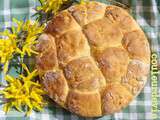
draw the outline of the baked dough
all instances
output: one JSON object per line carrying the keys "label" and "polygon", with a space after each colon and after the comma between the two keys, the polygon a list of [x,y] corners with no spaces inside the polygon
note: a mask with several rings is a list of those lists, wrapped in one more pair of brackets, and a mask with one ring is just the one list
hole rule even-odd
{"label": "baked dough", "polygon": [[144,86],[147,80],[147,76],[149,72],[150,64],[150,49],[148,41],[144,33],[129,13],[122,8],[111,5],[106,5],[102,3],[92,1],[81,5],[75,5],[61,12],[57,15],[48,23],[44,33],[40,36],[37,48],[40,54],[37,57],[37,67],[45,89],[48,91],[48,95],[58,104],[68,110],[79,115],[87,117],[95,117],[107,114],[112,114],[121,110],[129,104],[139,93]]}

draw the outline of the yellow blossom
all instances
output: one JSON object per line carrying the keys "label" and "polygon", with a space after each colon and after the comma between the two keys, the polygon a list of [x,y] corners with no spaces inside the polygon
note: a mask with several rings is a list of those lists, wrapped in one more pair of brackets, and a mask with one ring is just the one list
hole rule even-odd
{"label": "yellow blossom", "polygon": [[[20,53],[22,57],[26,54],[29,56],[31,56],[32,52],[34,54],[39,54],[35,51],[34,50],[34,46],[37,42],[37,38],[39,34],[43,32],[44,28],[44,26],[39,26],[39,23],[37,21],[33,22],[29,20],[27,20],[27,21],[23,23],[22,21],[17,21],[15,18],[14,20],[16,24],[17,22],[17,26],[18,26],[16,31],[21,31],[21,35],[20,38],[17,34],[17,40],[18,38],[21,43],[22,43],[21,48],[22,46],[21,51]],[[24,39],[23,37],[24,35]]]}
{"label": "yellow blossom", "polygon": [[85,3],[90,1],[88,0],[80,0],[80,4],[84,4]]}
{"label": "yellow blossom", "polygon": [[9,61],[13,56],[15,54],[20,54],[22,58],[27,54],[29,56],[31,56],[31,54],[39,54],[33,49],[35,49],[34,46],[37,42],[37,38],[39,34],[43,32],[44,26],[39,26],[39,23],[37,21],[33,22],[32,22],[29,20],[28,20],[25,22],[21,20],[22,21],[19,21],[15,19],[13,19],[13,21],[16,25],[16,27],[12,26],[11,31],[8,30],[8,29],[3,32],[0,33],[0,35],[5,37],[5,39],[0,39],[0,63],[3,64],[4,64],[4,72],[6,73],[8,71],[8,67]]}
{"label": "yellow blossom", "polygon": [[4,64],[4,68],[3,69],[5,74],[8,70],[8,68],[9,60],[14,56],[12,55],[16,52],[20,52],[21,51],[17,46],[16,42],[15,37],[13,34],[9,34],[8,37],[8,39],[0,39],[0,63],[3,64]]}
{"label": "yellow blossom", "polygon": [[49,12],[50,11],[55,14],[58,12],[61,7],[65,2],[70,1],[68,0],[38,0],[41,2],[42,6],[37,7],[38,10],[43,10],[45,12]]}
{"label": "yellow blossom", "polygon": [[[41,4],[41,6],[39,6],[38,5],[37,10],[41,10],[45,12],[45,13],[50,12],[55,13],[53,14],[57,14],[57,13],[60,9],[63,4],[69,1],[72,1],[70,0],[39,0]],[[88,0],[79,0],[80,2],[78,3],[83,4],[85,4],[83,3],[90,1]]]}
{"label": "yellow blossom", "polygon": [[37,42],[37,38],[39,34],[43,32],[44,26],[39,26],[38,22],[37,21],[33,23],[29,20],[27,21],[26,21],[22,27],[22,31],[27,31],[27,35],[25,41],[22,46],[22,57],[26,54],[28,54],[28,56],[31,56],[32,52],[34,54],[39,54],[35,51],[33,50],[35,49],[34,46]]}
{"label": "yellow blossom", "polygon": [[11,108],[15,108],[19,111],[22,112],[22,107],[27,107],[26,115],[28,115],[30,114],[32,110],[36,110],[41,111],[44,106],[45,106],[46,102],[44,102],[42,95],[44,95],[46,93],[42,88],[41,84],[38,83],[40,82],[34,82],[33,80],[36,75],[37,75],[37,71],[35,70],[32,72],[29,71],[25,64],[21,65],[23,66],[24,70],[26,70],[27,74],[27,76],[22,75],[21,74],[19,78],[14,78],[8,75],[6,77],[6,81],[8,82],[8,86],[2,90],[1,89],[0,94],[3,94],[3,96],[8,102],[4,104],[3,109],[6,112],[10,111]]}
{"label": "yellow blossom", "polygon": [[[32,72],[30,72],[26,65],[21,63],[24,71],[25,70],[27,74],[27,75],[22,74],[17,78],[15,78],[6,74],[5,75],[6,80],[8,83],[7,87],[6,87],[2,90],[0,90],[0,92],[7,101],[3,106],[3,110],[6,112],[10,111],[11,108],[15,108],[19,111],[23,111],[22,110],[23,107],[27,108],[26,115],[30,114],[32,110],[36,110],[40,111],[46,103],[43,101],[43,97],[41,96],[45,94],[45,93],[42,88],[41,84],[37,81],[36,83],[34,79],[36,75],[37,77],[37,69]],[[6,30],[1,33],[0,34],[0,35],[4,37],[3,40],[1,37],[0,42],[0,63],[4,65],[3,69],[5,73],[8,71],[8,66],[11,59],[15,56],[21,56],[21,60],[23,60],[24,55],[26,55],[30,56],[33,54],[39,54],[34,50],[34,46],[37,42],[37,39],[39,35],[43,32],[44,26],[39,26],[39,24],[37,21],[33,22],[29,20],[25,22],[21,20],[21,21],[14,19],[13,18],[13,22],[17,25],[16,26],[12,26],[10,30]]]}

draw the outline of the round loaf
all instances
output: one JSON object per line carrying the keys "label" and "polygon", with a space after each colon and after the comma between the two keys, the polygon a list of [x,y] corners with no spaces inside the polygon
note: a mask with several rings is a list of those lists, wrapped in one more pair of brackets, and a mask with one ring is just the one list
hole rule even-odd
{"label": "round loaf", "polygon": [[87,117],[95,117],[107,114],[112,114],[121,110],[129,104],[139,93],[144,86],[147,80],[147,74],[149,73],[150,63],[150,49],[148,41],[144,33],[129,13],[122,8],[97,2],[91,2],[81,5],[75,5],[61,12],[52,19],[48,24],[45,30],[45,33],[40,36],[37,48],[40,54],[37,57],[37,68],[42,79],[42,82],[50,97],[57,103],[64,108],[79,115]]}

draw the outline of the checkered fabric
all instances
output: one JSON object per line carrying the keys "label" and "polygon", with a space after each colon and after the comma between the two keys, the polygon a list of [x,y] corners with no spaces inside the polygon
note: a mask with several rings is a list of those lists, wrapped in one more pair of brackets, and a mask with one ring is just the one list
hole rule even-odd
{"label": "checkered fabric", "polygon": [[[50,101],[49,105],[45,108],[43,112],[33,112],[30,117],[24,117],[24,113],[20,113],[14,110],[13,110],[7,114],[5,114],[2,110],[2,105],[0,105],[0,120],[23,120],[21,119],[28,120],[152,120],[151,105],[152,105],[151,96],[151,80],[149,76],[147,83],[144,88],[141,92],[135,99],[135,100],[130,103],[128,107],[124,109],[120,112],[112,115],[108,115],[98,118],[83,118],[69,112],[63,109],[56,105],[51,101]],[[132,10],[132,14],[138,23],[142,28],[146,34],[150,43],[152,51],[157,52],[158,56],[160,53],[160,46],[159,48],[160,42],[160,0],[117,0],[120,2],[124,4],[129,5]],[[31,15],[33,15],[35,11],[31,8],[35,8],[35,7],[38,3],[38,1],[34,0],[0,0],[0,31],[4,30],[6,28],[11,26],[12,24],[12,18],[22,19],[26,18],[31,19]],[[1,82],[5,82],[2,72],[0,75],[0,80]],[[96,0],[104,3],[108,4],[110,3],[105,0]],[[158,90],[160,94],[160,81],[159,83],[159,87]],[[14,69],[13,71],[12,69],[11,74],[15,74]],[[160,107],[160,101],[159,103],[159,109]],[[160,115],[160,111],[158,114]],[[159,116],[158,120],[160,120]],[[160,64],[160,59],[159,62]]]}

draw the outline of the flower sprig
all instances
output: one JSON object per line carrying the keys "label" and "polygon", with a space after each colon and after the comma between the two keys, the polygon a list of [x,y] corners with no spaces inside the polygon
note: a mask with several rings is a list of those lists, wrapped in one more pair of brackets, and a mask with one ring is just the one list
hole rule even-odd
{"label": "flower sprig", "polygon": [[[57,14],[57,12],[61,9],[62,5],[63,5],[67,2],[72,2],[73,4],[74,1],[77,2],[74,0],[75,1],[72,0],[39,0],[41,4],[41,6],[39,6],[38,5],[37,10],[41,10],[45,12],[45,13],[50,12],[55,13],[53,14]],[[89,1],[90,0],[80,0],[79,3],[82,4]]]}
{"label": "flower sprig", "polygon": [[[16,34],[18,35],[17,38],[18,39],[20,40],[17,42],[21,43],[19,45],[20,48],[21,46],[21,52],[22,50],[21,54],[22,58],[26,53],[29,56],[31,56],[32,52],[34,54],[38,54],[35,50],[34,46],[37,42],[37,39],[40,33],[41,34],[43,32],[44,26],[45,25],[39,26],[39,23],[37,21],[33,23],[29,20],[27,21],[22,25],[21,32],[22,33],[19,33],[23,35]],[[16,22],[15,20],[16,24],[18,21]]]}
{"label": "flower sprig", "polygon": [[84,4],[85,3],[90,1],[88,0],[80,0],[80,4]]}
{"label": "flower sprig", "polygon": [[6,80],[8,83],[7,87],[0,91],[0,94],[2,94],[7,102],[4,104],[3,109],[6,113],[12,108],[16,108],[18,111],[22,112],[22,108],[25,108],[26,110],[26,115],[30,115],[30,114],[33,109],[38,111],[42,111],[43,107],[47,104],[46,103],[43,99],[42,95],[46,94],[43,90],[41,85],[40,85],[38,81],[36,82],[33,81],[35,76],[37,76],[37,70],[35,70],[32,72],[31,73],[25,64],[22,64],[24,70],[26,70],[27,74],[27,76],[23,75],[24,74],[19,75],[19,77],[18,78],[14,78],[9,75],[6,75]]}
{"label": "flower sprig", "polygon": [[[24,56],[28,56],[29,57],[34,54],[38,54],[39,53],[35,51],[35,45],[37,42],[38,36],[43,32],[44,26],[40,26],[38,22],[37,21],[33,22],[29,20],[25,21],[19,21],[15,19],[12,19],[16,26],[17,27],[13,26],[9,29],[4,30],[6,31],[0,33],[1,37],[0,42],[0,63],[3,64],[3,71],[5,76],[5,80],[6,80],[8,84],[4,88],[4,89],[0,91],[0,94],[4,96],[3,97],[5,103],[3,109],[6,112],[10,111],[11,108],[15,108],[19,111],[22,111],[22,107],[26,109],[26,115],[30,114],[32,110],[36,110],[40,111],[46,103],[44,101],[42,96],[46,93],[44,91],[42,88],[41,84],[35,78],[36,75],[37,77],[37,70],[34,70],[32,73],[23,62]],[[18,59],[16,63],[13,63],[19,66],[15,68],[21,67],[21,72],[20,72],[18,77],[15,78],[9,75],[7,71],[8,71],[9,62],[10,64],[15,58]]]}
{"label": "flower sprig", "polygon": [[13,56],[14,53],[20,53],[21,51],[17,46],[15,39],[13,38],[15,37],[14,35],[12,39],[12,37],[10,37],[6,39],[0,39],[0,63],[3,64],[4,64],[4,70],[3,68],[4,72],[5,74],[8,70],[9,61]]}
{"label": "flower sprig", "polygon": [[37,12],[32,16],[36,16],[36,19],[42,24],[46,23],[50,20],[51,20],[54,15],[55,15],[60,11],[68,8],[75,3],[83,4],[89,1],[90,0],[39,0],[39,1],[41,5],[36,8],[36,10]]}
{"label": "flower sprig", "polygon": [[50,11],[55,14],[59,11],[61,7],[65,2],[70,1],[68,0],[39,0],[41,4],[41,6],[37,7],[37,10],[41,10],[47,13],[47,12],[51,12]]}
{"label": "flower sprig", "polygon": [[4,72],[5,74],[8,70],[8,65],[10,60],[16,55],[20,55],[22,59],[25,55],[31,56],[31,54],[38,54],[35,50],[34,46],[37,42],[38,35],[43,32],[44,26],[39,26],[39,24],[38,22],[34,22],[34,23],[29,20],[26,21],[26,22],[15,20],[17,19],[13,19],[13,21],[16,25],[17,27],[12,26],[11,30],[7,29],[3,32],[0,33],[0,35],[4,37],[4,39],[0,39],[0,63],[3,64],[4,64]]}

